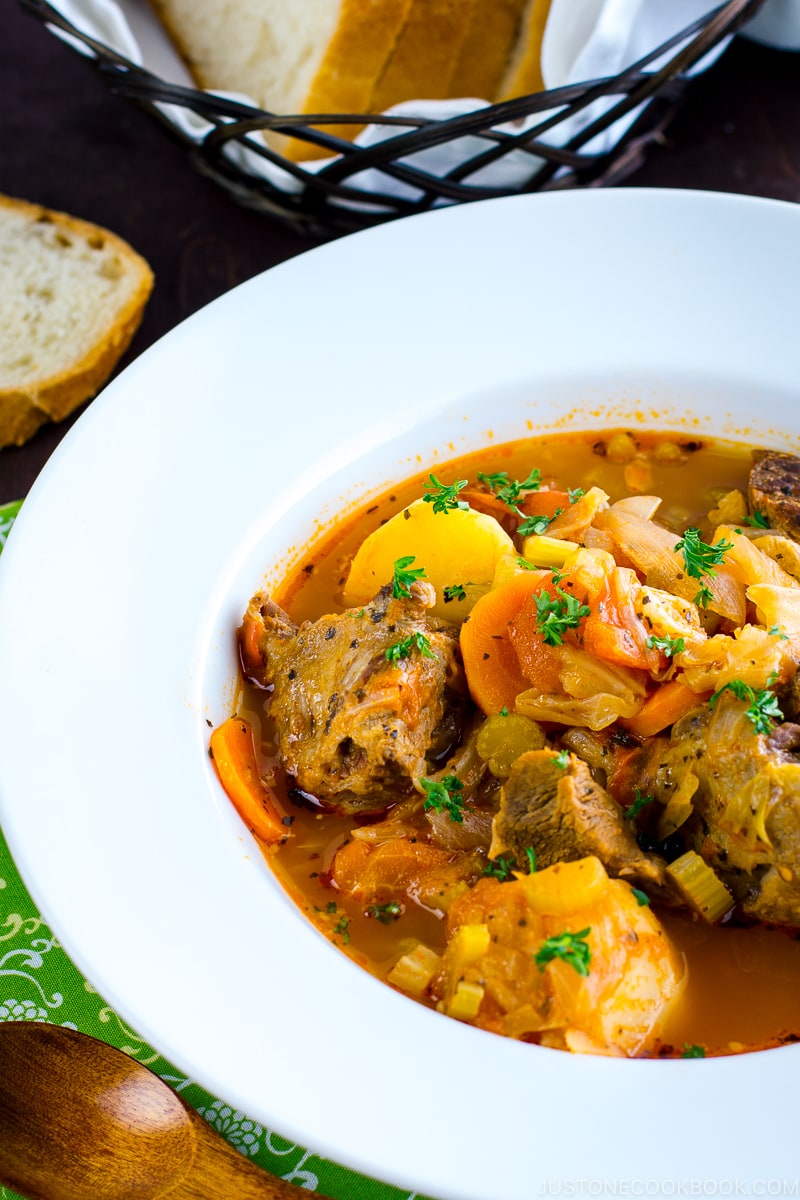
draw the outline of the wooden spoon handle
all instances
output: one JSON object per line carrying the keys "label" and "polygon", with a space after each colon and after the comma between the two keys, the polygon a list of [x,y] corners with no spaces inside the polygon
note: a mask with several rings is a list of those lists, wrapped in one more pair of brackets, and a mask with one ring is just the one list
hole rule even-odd
{"label": "wooden spoon handle", "polygon": [[[196,1155],[190,1171],[176,1187],[164,1193],[164,1200],[215,1200],[218,1196],[228,1200],[298,1200],[305,1192],[295,1185],[269,1174],[249,1160],[220,1136],[203,1117],[187,1107],[195,1134]],[[329,1200],[319,1192],[314,1192],[314,1200]]]}

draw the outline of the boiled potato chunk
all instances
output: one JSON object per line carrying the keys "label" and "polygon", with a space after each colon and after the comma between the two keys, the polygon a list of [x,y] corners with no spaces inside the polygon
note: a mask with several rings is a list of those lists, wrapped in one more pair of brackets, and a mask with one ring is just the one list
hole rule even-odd
{"label": "boiled potato chunk", "polygon": [[[470,509],[460,509],[436,513],[431,504],[418,499],[366,538],[354,557],[344,591],[344,604],[354,607],[369,602],[385,584],[392,581],[395,561],[406,556],[414,556],[413,569],[424,568],[425,576],[436,588],[437,602],[432,612],[441,619],[458,623],[463,621],[479,597],[490,588],[498,558],[514,552],[513,541],[494,518]],[[466,597],[445,603],[444,589],[463,584]]]}

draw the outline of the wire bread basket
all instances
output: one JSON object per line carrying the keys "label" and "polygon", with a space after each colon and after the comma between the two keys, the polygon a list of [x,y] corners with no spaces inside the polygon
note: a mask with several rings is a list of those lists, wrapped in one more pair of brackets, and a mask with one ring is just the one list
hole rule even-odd
{"label": "wire bread basket", "polygon": [[[232,97],[170,83],[78,28],[46,0],[19,0],[23,8],[41,20],[95,68],[112,93],[127,98],[146,110],[183,144],[196,168],[224,186],[237,201],[307,233],[329,237],[436,207],[522,193],[618,183],[641,163],[648,146],[662,134],[684,97],[692,68],[759,10],[765,0],[728,0],[616,75],[474,108],[443,119],[392,112],[385,114],[274,114]],[[263,140],[262,131],[288,133],[331,156],[311,163],[290,161]],[[326,130],[329,125],[371,126],[374,140],[366,144],[351,143]],[[615,127],[624,129],[619,137],[601,138]]]}

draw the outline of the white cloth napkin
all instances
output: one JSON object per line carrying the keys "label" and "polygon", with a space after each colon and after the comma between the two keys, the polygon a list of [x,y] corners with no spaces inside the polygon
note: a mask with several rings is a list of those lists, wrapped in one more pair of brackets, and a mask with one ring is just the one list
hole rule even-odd
{"label": "white cloth napkin", "polygon": [[[542,72],[547,89],[614,75],[643,57],[719,6],[712,0],[553,0],[545,31],[542,50]],[[185,68],[144,0],[52,0],[68,20],[106,45],[170,82],[192,85]],[[488,147],[486,141],[476,137],[465,137],[409,156],[408,164],[440,176]],[[509,189],[523,185],[537,164],[526,152],[513,151],[469,178],[472,183]],[[239,144],[229,143],[225,152],[244,172],[263,177],[286,192],[300,191],[303,185],[290,174]],[[397,105],[388,111],[394,115],[446,119],[486,105],[485,98],[468,98],[453,100],[417,100]],[[381,192],[413,199],[417,190],[376,170],[366,170],[351,178],[348,183],[369,193]],[[557,125],[547,137],[552,144],[564,144],[615,101],[607,97]],[[163,112],[190,140],[199,143],[211,128],[207,121],[177,106],[163,105]],[[639,115],[635,110],[593,138],[586,148],[594,153],[611,149]],[[397,127],[369,126],[355,139],[358,145],[369,145],[401,132]],[[537,125],[545,114],[537,114],[506,128],[514,134]],[[694,72],[706,69],[725,47],[726,41],[695,66]],[[318,160],[304,165],[311,171],[319,171],[331,160]],[[231,93],[219,93],[253,105],[251,98]]]}

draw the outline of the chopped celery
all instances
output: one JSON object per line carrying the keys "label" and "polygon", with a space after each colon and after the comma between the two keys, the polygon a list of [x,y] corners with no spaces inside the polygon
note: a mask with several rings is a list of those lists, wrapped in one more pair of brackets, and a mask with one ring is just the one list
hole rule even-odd
{"label": "chopped celery", "polygon": [[711,867],[694,851],[689,851],[667,866],[667,873],[691,908],[709,923],[715,923],[733,907],[733,897]]}

